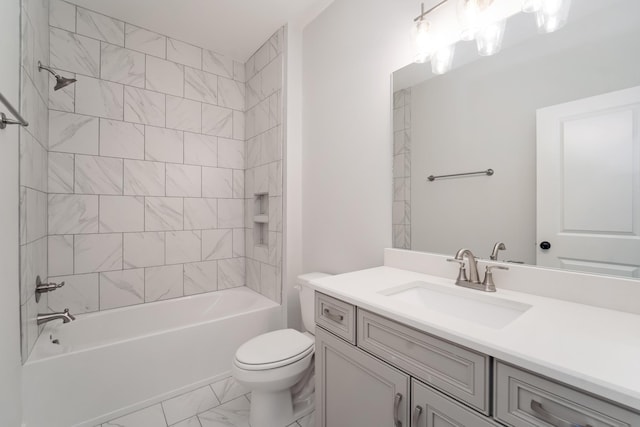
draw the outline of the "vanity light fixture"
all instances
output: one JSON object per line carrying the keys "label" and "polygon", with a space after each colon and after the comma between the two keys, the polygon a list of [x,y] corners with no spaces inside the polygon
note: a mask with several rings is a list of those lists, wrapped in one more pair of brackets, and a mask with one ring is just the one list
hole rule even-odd
{"label": "vanity light fixture", "polygon": [[450,71],[452,64],[455,51],[455,44],[451,44],[453,45],[445,46],[440,48],[435,52],[431,56],[431,66],[433,74],[440,75]]}
{"label": "vanity light fixture", "polygon": [[493,55],[499,52],[501,48],[505,30],[506,23],[505,19],[486,26],[479,31],[476,36],[476,42],[479,55],[484,56],[488,56]]}
{"label": "vanity light fixture", "polygon": [[434,53],[435,47],[435,43],[432,36],[429,32],[431,24],[425,18],[427,15],[448,1],[449,0],[443,0],[425,12],[424,7],[424,3],[421,3],[421,13],[414,20],[414,25],[412,30],[414,43],[415,55],[414,61],[417,63],[424,63]]}
{"label": "vanity light fixture", "polygon": [[463,41],[471,41],[475,39],[480,31],[490,23],[486,23],[486,9],[492,4],[494,0],[458,0],[457,11],[458,20],[462,28],[460,36]]}
{"label": "vanity light fixture", "polygon": [[489,56],[497,53],[501,50],[506,22],[504,19],[498,20],[488,12],[489,7],[494,3],[494,0],[458,0],[457,9],[457,14],[459,23],[462,29],[460,35],[461,39],[467,41],[476,40],[478,52],[481,56]]}
{"label": "vanity light fixture", "polygon": [[570,7],[571,0],[524,0],[522,6],[522,11],[529,13],[536,13],[536,22],[540,33],[551,33],[561,28],[566,24]]}

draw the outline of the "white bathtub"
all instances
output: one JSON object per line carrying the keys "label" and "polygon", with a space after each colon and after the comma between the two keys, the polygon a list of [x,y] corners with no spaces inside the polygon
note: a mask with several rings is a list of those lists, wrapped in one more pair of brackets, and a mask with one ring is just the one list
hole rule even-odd
{"label": "white bathtub", "polygon": [[49,323],[39,338],[23,370],[23,390],[24,422],[26,427],[51,427],[92,426],[208,383],[229,376],[234,353],[243,342],[256,335],[282,327],[281,306],[244,287],[206,294],[76,316],[78,320],[66,324],[56,321]]}

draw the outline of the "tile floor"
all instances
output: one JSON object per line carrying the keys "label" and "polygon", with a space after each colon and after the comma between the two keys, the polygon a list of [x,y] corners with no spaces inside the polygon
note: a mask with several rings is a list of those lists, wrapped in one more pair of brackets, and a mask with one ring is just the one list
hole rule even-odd
{"label": "tile floor", "polygon": [[[225,379],[121,417],[95,427],[249,427],[249,414],[250,394],[231,377]],[[281,427],[314,427],[314,412],[287,426]]]}

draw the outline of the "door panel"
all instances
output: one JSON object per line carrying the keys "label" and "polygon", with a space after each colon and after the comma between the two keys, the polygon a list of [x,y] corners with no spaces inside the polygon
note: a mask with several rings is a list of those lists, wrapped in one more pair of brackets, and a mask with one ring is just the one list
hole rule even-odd
{"label": "door panel", "polygon": [[537,215],[537,245],[546,240],[552,244],[549,250],[537,249],[537,265],[640,278],[640,137],[638,132],[640,119],[640,87],[632,88],[541,109],[537,113],[537,172],[538,192]]}

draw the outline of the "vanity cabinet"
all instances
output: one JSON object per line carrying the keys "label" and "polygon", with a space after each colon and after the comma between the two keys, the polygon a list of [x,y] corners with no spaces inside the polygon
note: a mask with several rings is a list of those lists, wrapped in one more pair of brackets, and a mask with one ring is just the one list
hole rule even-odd
{"label": "vanity cabinet", "polygon": [[485,355],[454,344],[388,319],[366,310],[358,309],[357,320],[357,346],[409,373],[420,380],[464,402],[475,409],[487,415],[489,414],[489,402],[490,392],[489,388],[490,358]]}
{"label": "vanity cabinet", "polygon": [[413,379],[411,393],[411,427],[498,427],[498,424],[483,416],[467,408],[444,395]]}
{"label": "vanity cabinet", "polygon": [[317,426],[340,427],[406,426],[408,418],[410,379],[408,375],[384,363],[320,328],[316,328],[316,411]]}
{"label": "vanity cabinet", "polygon": [[640,427],[640,414],[618,406],[613,403],[442,339],[326,295],[316,292],[316,418],[318,427],[562,427]]}
{"label": "vanity cabinet", "polygon": [[496,407],[495,418],[510,426],[519,427],[546,427],[550,425],[560,427],[625,427],[640,426],[640,415],[634,413],[583,392],[568,387],[564,385],[496,360],[495,375],[495,397]]}

